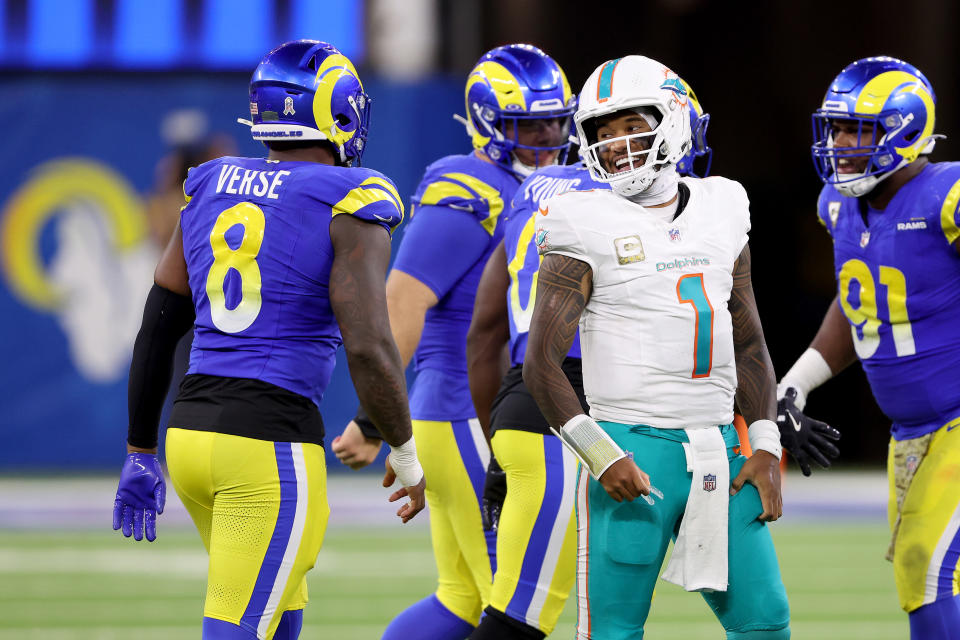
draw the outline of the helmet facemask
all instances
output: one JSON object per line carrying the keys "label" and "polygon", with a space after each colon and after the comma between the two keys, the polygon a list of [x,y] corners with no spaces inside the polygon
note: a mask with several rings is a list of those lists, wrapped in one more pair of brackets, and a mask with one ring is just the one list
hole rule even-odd
{"label": "helmet facemask", "polygon": [[556,115],[542,115],[538,113],[519,115],[505,115],[501,117],[500,130],[502,136],[502,147],[509,150],[514,172],[526,177],[538,168],[549,165],[564,163],[570,144],[569,139],[572,120],[570,110]]}
{"label": "helmet facemask", "polygon": [[[830,177],[830,181],[843,196],[859,197],[868,193],[881,181],[906,164],[905,159],[894,155],[888,148],[887,141],[901,130],[905,124],[898,114],[889,114],[886,120],[896,128],[888,133],[881,124],[881,116],[838,113],[833,113],[820,109],[813,115],[814,135],[813,156],[819,173]],[[847,128],[848,137],[856,137],[856,146],[836,146],[836,139],[840,126]]]}
{"label": "helmet facemask", "polygon": [[814,140],[812,155],[818,175],[824,183],[832,186],[845,196],[860,197],[868,194],[884,179],[933,150],[936,139],[942,137],[934,134],[936,98],[930,83],[916,68],[901,60],[880,56],[859,60],[846,67],[832,82],[824,97],[821,107],[812,116]]}
{"label": "helmet facemask", "polygon": [[[621,109],[614,112],[585,119],[577,124],[582,141],[587,143],[581,152],[593,177],[599,181],[609,183],[614,191],[626,198],[644,191],[652,185],[662,167],[673,164],[689,150],[691,142],[688,136],[682,149],[670,149],[668,128],[671,122],[658,105],[646,104]],[[615,135],[624,129],[637,132],[624,135]],[[609,124],[616,124],[615,131]]]}

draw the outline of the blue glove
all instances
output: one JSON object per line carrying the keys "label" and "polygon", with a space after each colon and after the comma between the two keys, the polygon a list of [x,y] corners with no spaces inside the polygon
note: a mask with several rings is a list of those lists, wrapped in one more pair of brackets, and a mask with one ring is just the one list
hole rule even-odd
{"label": "blue glove", "polygon": [[122,529],[122,533],[126,538],[132,535],[136,541],[142,540],[145,534],[148,541],[156,540],[156,515],[163,512],[166,492],[164,477],[156,455],[145,453],[129,453],[122,469],[113,512],[113,530]]}

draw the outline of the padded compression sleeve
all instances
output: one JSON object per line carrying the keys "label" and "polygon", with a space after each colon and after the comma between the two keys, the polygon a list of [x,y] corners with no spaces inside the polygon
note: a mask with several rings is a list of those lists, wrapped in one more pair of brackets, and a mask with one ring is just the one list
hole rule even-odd
{"label": "padded compression sleeve", "polygon": [[127,442],[131,445],[143,448],[153,448],[157,446],[160,413],[171,381],[173,361],[176,344],[193,324],[195,317],[195,310],[191,299],[154,284],[147,297],[141,327],[135,342],[128,384],[128,406],[129,422]]}

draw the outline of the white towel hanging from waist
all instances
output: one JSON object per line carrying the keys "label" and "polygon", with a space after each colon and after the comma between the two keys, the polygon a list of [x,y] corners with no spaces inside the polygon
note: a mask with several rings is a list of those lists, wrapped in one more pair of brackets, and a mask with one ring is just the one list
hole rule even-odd
{"label": "white towel hanging from waist", "polygon": [[688,471],[692,472],[691,486],[683,517],[670,561],[662,576],[664,580],[681,586],[688,591],[708,590],[715,591],[726,591],[728,583],[728,517],[730,474],[725,442],[718,426],[705,429],[685,429],[690,443],[683,443]]}

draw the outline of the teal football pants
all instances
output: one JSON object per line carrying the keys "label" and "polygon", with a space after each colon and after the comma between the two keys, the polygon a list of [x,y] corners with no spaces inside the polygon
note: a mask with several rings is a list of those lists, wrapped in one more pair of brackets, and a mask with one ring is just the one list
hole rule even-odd
{"label": "teal football pants", "polygon": [[[632,452],[637,465],[650,476],[651,483],[665,495],[651,506],[642,499],[619,503],[611,499],[601,485],[581,467],[577,503],[578,531],[578,640],[642,639],[654,589],[669,541],[677,536],[691,484],[682,443],[688,441],[684,431],[603,422],[599,423],[624,450]],[[756,518],[763,512],[757,489],[748,483],[729,502],[729,584],[726,592],[703,592],[703,596],[726,631],[728,640],[785,640],[789,638],[789,608],[771,535],[765,523]],[[731,481],[738,473],[747,459],[738,453],[739,439],[732,424],[720,427],[727,447]],[[728,492],[728,486],[716,489]]]}

